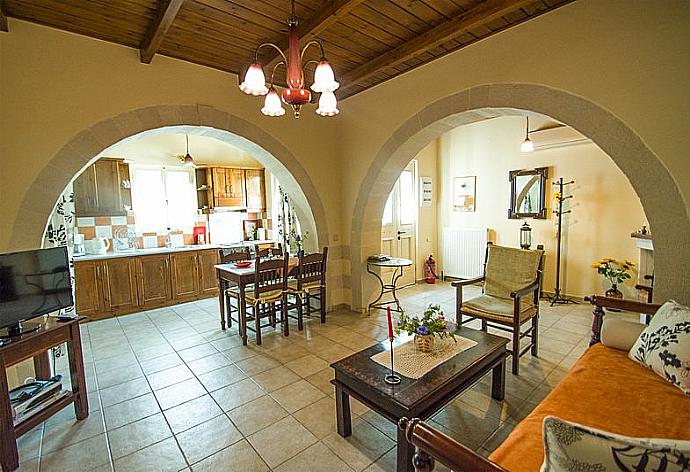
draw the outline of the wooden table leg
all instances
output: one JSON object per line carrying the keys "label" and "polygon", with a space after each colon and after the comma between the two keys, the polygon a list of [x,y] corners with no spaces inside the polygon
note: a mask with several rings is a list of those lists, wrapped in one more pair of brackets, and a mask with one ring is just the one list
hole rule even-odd
{"label": "wooden table leg", "polygon": [[67,342],[70,370],[70,374],[73,392],[76,396],[74,403],[75,413],[77,419],[81,420],[86,418],[89,414],[88,407],[88,400],[81,344],[80,327],[78,322],[73,322],[70,327],[70,341]]}
{"label": "wooden table leg", "polygon": [[11,405],[9,400],[8,383],[6,374],[4,361],[0,360],[0,390],[0,466],[3,471],[12,471],[18,468],[19,464],[19,457],[17,448],[15,431],[13,425]]}
{"label": "wooden table leg", "polygon": [[344,437],[350,436],[352,432],[351,415],[350,408],[349,395],[340,388],[341,387],[336,386],[336,410],[337,428],[338,434]]}
{"label": "wooden table leg", "polygon": [[[239,288],[238,307],[238,315],[240,335],[241,336],[243,345],[247,345],[246,307],[245,284],[241,279],[238,284]],[[255,317],[256,315],[256,307],[255,310]]]}
{"label": "wooden table leg", "polygon": [[219,296],[219,306],[221,329],[226,331],[226,326],[225,303],[225,293],[226,285],[223,279],[218,274]]}
{"label": "wooden table leg", "polygon": [[46,380],[52,377],[52,372],[51,372],[49,351],[46,351],[41,354],[33,358],[34,367],[35,373],[35,378],[38,380]]}
{"label": "wooden table leg", "polygon": [[397,472],[414,472],[414,467],[412,462],[415,448],[407,441],[404,429],[397,427]]}
{"label": "wooden table leg", "polygon": [[493,368],[492,373],[492,387],[491,394],[492,398],[500,401],[504,399],[505,395],[505,388],[506,366],[506,358],[504,357],[500,363]]}

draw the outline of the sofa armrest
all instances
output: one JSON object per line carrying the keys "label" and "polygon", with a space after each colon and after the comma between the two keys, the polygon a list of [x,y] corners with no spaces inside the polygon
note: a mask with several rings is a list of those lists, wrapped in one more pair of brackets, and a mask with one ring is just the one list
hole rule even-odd
{"label": "sofa armrest", "polygon": [[603,322],[601,333],[601,341],[605,346],[624,351],[629,351],[645,327],[645,324],[625,320],[615,319],[608,319]]}
{"label": "sofa armrest", "polygon": [[483,275],[478,277],[451,282],[452,287],[460,287],[477,283],[484,281],[485,277]]}
{"label": "sofa armrest", "polygon": [[503,468],[485,458],[453,439],[418,419],[412,419],[402,418],[399,422],[398,427],[405,431],[405,435],[408,442],[418,448],[413,463],[417,472],[428,472],[433,470],[435,459],[454,471],[461,472],[507,472]]}

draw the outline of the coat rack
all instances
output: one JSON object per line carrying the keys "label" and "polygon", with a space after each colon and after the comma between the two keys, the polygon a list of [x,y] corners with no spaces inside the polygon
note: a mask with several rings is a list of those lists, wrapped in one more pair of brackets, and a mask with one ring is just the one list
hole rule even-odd
{"label": "coat rack", "polygon": [[551,306],[558,304],[576,303],[576,302],[561,295],[560,281],[561,265],[562,230],[562,218],[563,214],[571,213],[571,210],[563,210],[563,201],[574,197],[572,195],[564,196],[564,187],[574,183],[574,181],[564,182],[561,176],[558,181],[551,183],[558,187],[558,203],[557,210],[553,211],[558,217],[557,242],[556,282],[553,296],[550,298]]}

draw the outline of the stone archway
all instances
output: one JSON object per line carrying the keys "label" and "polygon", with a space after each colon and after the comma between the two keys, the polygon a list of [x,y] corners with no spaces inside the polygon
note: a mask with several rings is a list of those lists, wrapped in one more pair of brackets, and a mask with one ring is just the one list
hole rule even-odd
{"label": "stone archway", "polygon": [[99,122],[77,134],[54,155],[26,192],[18,214],[23,215],[14,224],[9,246],[18,250],[27,247],[37,247],[41,243],[46,224],[58,197],[73,176],[77,174],[106,149],[123,140],[161,128],[191,126],[204,127],[207,135],[226,141],[232,138],[232,144],[241,147],[256,156],[264,165],[269,164],[273,173],[290,194],[295,196],[294,204],[299,217],[305,221],[314,222],[313,230],[319,245],[328,244],[329,237],[324,207],[309,176],[298,160],[283,144],[257,126],[238,117],[210,106],[196,105],[161,105],[134,110]]}
{"label": "stone archway", "polygon": [[664,165],[635,132],[609,111],[584,98],[565,91],[536,84],[489,84],[467,89],[432,103],[403,123],[380,148],[361,185],[354,208],[351,238],[352,307],[359,310],[366,306],[369,290],[363,267],[366,256],[380,252],[381,217],[387,197],[400,173],[412,158],[433,139],[458,126],[483,119],[488,108],[509,115],[511,110],[527,110],[537,112],[567,124],[589,138],[608,154],[629,180],[641,201],[654,235],[655,255],[655,300],[673,299],[690,304],[690,274],[685,268],[690,266],[690,219],[681,194],[673,178]]}

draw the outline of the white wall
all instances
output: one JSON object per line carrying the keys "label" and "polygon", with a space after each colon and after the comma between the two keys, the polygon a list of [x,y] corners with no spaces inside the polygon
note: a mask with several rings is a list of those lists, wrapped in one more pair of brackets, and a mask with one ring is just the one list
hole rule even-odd
{"label": "white wall", "polygon": [[[439,238],[442,227],[487,227],[491,229],[490,238],[497,244],[517,247],[519,243],[519,228],[524,220],[508,220],[510,188],[507,174],[510,170],[549,167],[549,183],[561,176],[576,183],[568,188],[574,197],[568,202],[573,214],[564,217],[563,270],[561,287],[567,294],[579,297],[595,293],[601,293],[609,287],[591,267],[592,262],[603,257],[638,261],[638,252],[629,234],[647,222],[639,200],[627,179],[608,156],[593,144],[587,144],[521,153],[520,144],[524,138],[524,117],[501,117],[460,127],[444,134],[438,141],[440,187],[438,213]],[[547,187],[547,220],[528,219],[532,232],[533,247],[543,243],[547,254],[544,289],[551,292],[555,284],[556,246],[556,219],[552,212],[555,208],[552,196],[555,190],[550,183]],[[476,175],[476,212],[454,212],[452,206],[453,177]],[[626,283],[625,295],[634,297],[633,281]]]}

